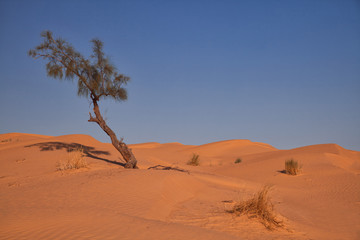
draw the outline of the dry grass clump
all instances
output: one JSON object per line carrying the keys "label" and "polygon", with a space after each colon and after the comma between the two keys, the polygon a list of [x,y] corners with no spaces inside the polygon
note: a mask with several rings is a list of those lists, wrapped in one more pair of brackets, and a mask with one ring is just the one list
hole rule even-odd
{"label": "dry grass clump", "polygon": [[247,200],[243,201],[237,202],[232,209],[228,210],[228,212],[233,213],[237,215],[241,215],[246,214],[250,218],[257,218],[268,230],[272,230],[278,227],[283,227],[282,221],[278,220],[275,215],[273,208],[273,204],[271,203],[270,198],[268,194],[271,187],[269,186],[265,186],[251,198]]}
{"label": "dry grass clump", "polygon": [[194,153],[192,157],[187,163],[189,165],[195,166],[199,166],[200,164],[200,162],[199,155]]}
{"label": "dry grass clump", "polygon": [[234,163],[237,164],[242,162],[242,159],[241,158],[237,158]]}
{"label": "dry grass clump", "polygon": [[85,157],[85,155],[82,148],[79,148],[75,150],[68,153],[67,162],[60,161],[58,164],[57,169],[57,170],[62,171],[66,170],[75,169],[86,168],[88,165],[84,157]]}
{"label": "dry grass clump", "polygon": [[11,142],[13,140],[10,138],[8,139],[1,140],[1,142]]}
{"label": "dry grass clump", "polygon": [[296,175],[300,172],[301,168],[301,167],[298,163],[298,162],[293,159],[291,159],[286,161],[285,162],[285,173],[291,175]]}

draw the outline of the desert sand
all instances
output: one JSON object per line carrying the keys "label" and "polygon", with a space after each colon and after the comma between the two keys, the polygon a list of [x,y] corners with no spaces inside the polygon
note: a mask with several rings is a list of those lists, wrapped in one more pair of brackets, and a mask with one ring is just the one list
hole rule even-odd
{"label": "desert sand", "polygon": [[[308,146],[287,150],[279,150],[267,144],[243,140],[233,140],[217,142],[196,146],[177,143],[147,143],[130,145],[138,161],[139,169],[130,170],[122,168],[120,155],[111,144],[100,142],[90,136],[85,135],[47,136],[18,133],[0,134],[0,239],[202,239],[360,239],[360,152],[345,149],[335,144],[325,144]],[[266,184],[272,185],[271,197],[277,217],[284,222],[284,227],[269,232],[257,219],[250,219],[246,216],[235,216],[225,211],[235,202],[249,198]],[[57,171],[56,164],[68,156],[68,152],[80,146],[83,148],[88,167],[76,170]],[[285,160],[292,158],[300,162],[303,166],[300,175],[294,176],[283,173]],[[200,155],[200,166],[186,165],[193,153]],[[147,169],[158,165],[169,166],[175,169],[165,170]],[[241,163],[234,163],[237,158],[242,158]]]}

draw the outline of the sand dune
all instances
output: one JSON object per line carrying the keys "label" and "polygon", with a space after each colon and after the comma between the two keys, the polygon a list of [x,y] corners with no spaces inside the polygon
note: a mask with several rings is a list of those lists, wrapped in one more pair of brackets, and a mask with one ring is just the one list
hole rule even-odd
{"label": "sand dune", "polygon": [[180,164],[184,163],[194,154],[200,154],[202,165],[214,165],[233,162],[236,158],[253,153],[267,152],[276,150],[277,149],[267,144],[252,142],[248,140],[229,140],[227,141],[223,141],[206,144],[198,146],[189,145],[185,145],[178,143],[165,143],[167,144],[151,143],[139,144],[131,145],[131,147],[138,156],[146,158],[161,164],[171,163],[174,164]]}
{"label": "sand dune", "polygon": [[[149,143],[130,145],[139,161],[139,170],[125,170],[119,165],[121,161],[120,156],[110,144],[102,143],[87,135],[70,135],[54,137],[30,134],[11,133],[0,135],[0,239],[360,239],[360,152],[345,149],[335,144],[327,144],[308,146],[287,150],[279,150],[267,144],[252,142],[248,140],[233,140],[211,143],[198,146],[175,143]],[[273,184],[271,195],[278,217],[284,221],[286,228],[270,231],[257,221],[244,216],[236,217],[224,211],[231,206],[232,202],[250,197],[264,184]],[[68,157],[69,151],[82,147],[89,165],[86,169],[72,170],[60,172],[56,170],[56,163]],[[303,172],[298,176],[290,176],[283,173],[285,160],[291,158],[298,160],[303,166]],[[187,172],[168,170],[148,170],[147,168],[158,164],[183,169]],[[186,164],[193,153],[200,155],[200,166],[190,166]],[[242,158],[242,163],[234,164],[236,158]]]}

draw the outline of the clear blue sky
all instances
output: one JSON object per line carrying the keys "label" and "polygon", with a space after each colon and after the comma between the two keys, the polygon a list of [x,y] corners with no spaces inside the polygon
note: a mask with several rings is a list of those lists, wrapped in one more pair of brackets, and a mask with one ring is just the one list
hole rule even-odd
{"label": "clear blue sky", "polygon": [[118,104],[110,100],[101,103],[101,109],[114,131],[128,143],[155,142],[180,142],[186,144],[199,144],[230,139],[246,139],[268,143],[278,148],[285,149],[320,143],[336,143],[346,148],[360,151],[360,2],[355,0],[313,0],[185,1],[109,1],[52,1],[0,0],[0,133],[20,132],[50,135],[78,134],[89,134],[101,141],[108,142],[108,136],[94,123],[88,123],[89,101],[76,95],[76,82],[57,81],[46,76],[44,61],[31,59],[26,52],[41,42],[40,33],[44,30],[52,30],[55,36],[63,37],[85,56],[89,56],[91,47],[90,40],[96,36],[105,43],[105,50],[119,71],[133,78],[128,86],[129,100]]}

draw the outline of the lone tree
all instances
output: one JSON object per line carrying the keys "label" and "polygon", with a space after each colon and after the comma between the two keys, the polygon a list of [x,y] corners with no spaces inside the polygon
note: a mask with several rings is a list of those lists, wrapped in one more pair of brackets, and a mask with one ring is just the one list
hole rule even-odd
{"label": "lone tree", "polygon": [[115,67],[104,54],[103,49],[103,43],[97,39],[92,39],[93,47],[93,55],[88,59],[85,58],[78,52],[66,41],[60,38],[54,39],[51,31],[44,31],[41,35],[44,41],[33,49],[29,50],[28,54],[35,59],[42,58],[47,60],[46,68],[48,76],[59,79],[66,79],[71,80],[77,77],[78,83],[78,95],[88,97],[92,100],[94,116],[89,112],[90,117],[88,121],[97,123],[110,138],[114,147],[119,151],[126,163],[124,168],[136,168],[137,161],[131,150],[123,141],[123,139],[118,139],[112,129],[107,125],[100,112],[98,103],[100,99],[108,98],[112,98],[119,102],[127,99],[127,92],[124,87],[131,78],[117,72]]}

